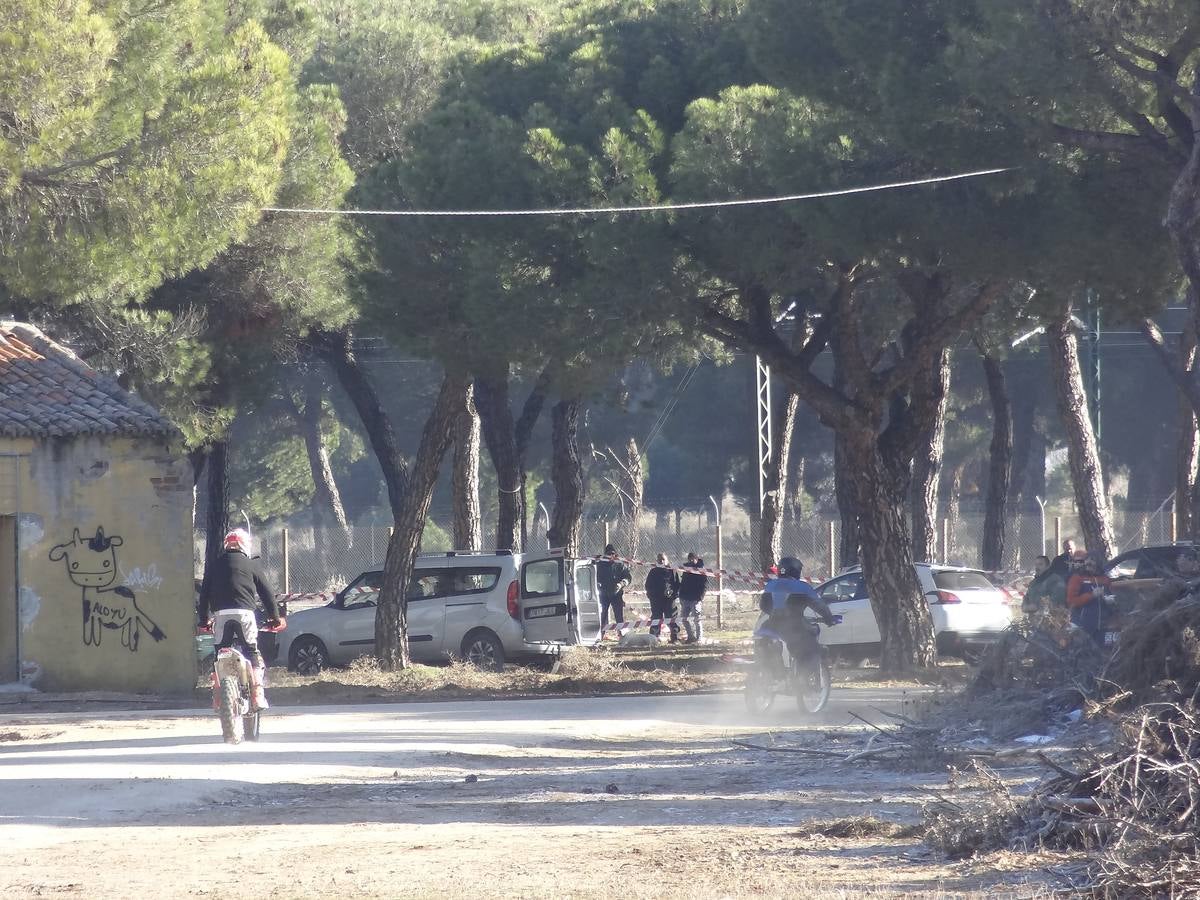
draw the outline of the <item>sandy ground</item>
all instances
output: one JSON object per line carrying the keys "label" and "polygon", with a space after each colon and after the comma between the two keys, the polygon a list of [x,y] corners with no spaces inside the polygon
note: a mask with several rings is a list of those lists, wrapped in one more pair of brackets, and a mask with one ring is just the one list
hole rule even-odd
{"label": "sandy ground", "polygon": [[258,744],[224,745],[214,716],[190,711],[3,715],[0,728],[0,896],[160,897],[229,895],[289,897],[430,897],[454,895],[532,897],[683,897],[877,894],[1028,895],[1036,890],[1037,873],[1004,870],[1000,859],[953,866],[936,862],[916,839],[832,838],[812,833],[831,821],[868,815],[899,823],[915,823],[922,800],[946,784],[945,772],[907,773],[734,747],[730,738],[816,740],[866,727],[849,719],[850,710],[878,719],[875,707],[901,709],[914,695],[909,690],[837,689],[828,712],[807,723],[784,701],[762,719],[748,717],[737,694],[454,702],[273,710]]}

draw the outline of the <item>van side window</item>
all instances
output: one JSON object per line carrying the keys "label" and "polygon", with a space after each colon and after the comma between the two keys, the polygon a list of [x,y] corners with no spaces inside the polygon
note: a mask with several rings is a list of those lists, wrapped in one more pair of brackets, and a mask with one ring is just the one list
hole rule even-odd
{"label": "van side window", "polygon": [[561,560],[552,559],[527,563],[523,568],[522,579],[522,594],[526,597],[534,597],[560,594],[562,590]]}
{"label": "van side window", "polygon": [[485,593],[493,589],[499,580],[501,571],[500,567],[475,567],[471,568],[457,568],[449,570],[449,593],[455,595]]}

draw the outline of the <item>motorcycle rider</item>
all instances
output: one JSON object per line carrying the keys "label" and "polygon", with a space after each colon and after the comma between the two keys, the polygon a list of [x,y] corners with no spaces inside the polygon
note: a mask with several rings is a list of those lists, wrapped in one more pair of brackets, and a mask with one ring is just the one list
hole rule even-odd
{"label": "motorcycle rider", "polygon": [[211,627],[217,646],[223,642],[226,622],[238,622],[251,655],[254,685],[254,705],[259,709],[268,709],[265,694],[265,662],[257,644],[258,630],[255,615],[257,601],[261,599],[267,615],[267,626],[276,627],[280,624],[280,614],[273,592],[264,577],[256,559],[251,557],[251,537],[244,529],[237,529],[228,533],[223,540],[223,551],[207,569],[201,590],[199,615],[201,624]]}
{"label": "motorcycle rider", "polygon": [[755,636],[763,636],[755,642],[755,654],[766,654],[765,664],[779,673],[786,669],[787,661],[783,655],[783,647],[773,650],[778,643],[770,638],[781,639],[790,658],[804,658],[813,651],[816,639],[813,629],[804,616],[805,609],[811,609],[830,627],[839,621],[812,586],[802,579],[803,563],[795,557],[783,557],[778,564],[778,576],[767,581],[760,599],[760,608],[763,614],[756,625]]}

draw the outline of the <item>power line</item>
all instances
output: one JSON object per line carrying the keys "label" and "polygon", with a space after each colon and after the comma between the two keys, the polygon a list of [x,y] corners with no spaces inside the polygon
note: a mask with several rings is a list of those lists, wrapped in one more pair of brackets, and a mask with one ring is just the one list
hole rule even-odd
{"label": "power line", "polygon": [[875,185],[771,197],[718,201],[701,201],[666,204],[627,206],[489,210],[475,209],[451,210],[401,210],[261,207],[262,212],[305,215],[373,216],[400,217],[491,217],[593,215],[673,211],[776,204],[891,190],[956,181],[999,174],[1014,171],[1014,167],[1003,167]]}

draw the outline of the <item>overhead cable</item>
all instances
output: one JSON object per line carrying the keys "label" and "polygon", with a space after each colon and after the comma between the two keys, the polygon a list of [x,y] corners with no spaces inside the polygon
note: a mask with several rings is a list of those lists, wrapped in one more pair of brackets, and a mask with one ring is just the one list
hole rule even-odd
{"label": "overhead cable", "polygon": [[522,209],[402,210],[262,207],[260,211],[277,214],[404,217],[487,217],[596,215],[661,212],[777,204],[892,190],[957,181],[1000,174],[1013,171],[1013,167],[1001,167],[897,182],[772,197],[627,206]]}

